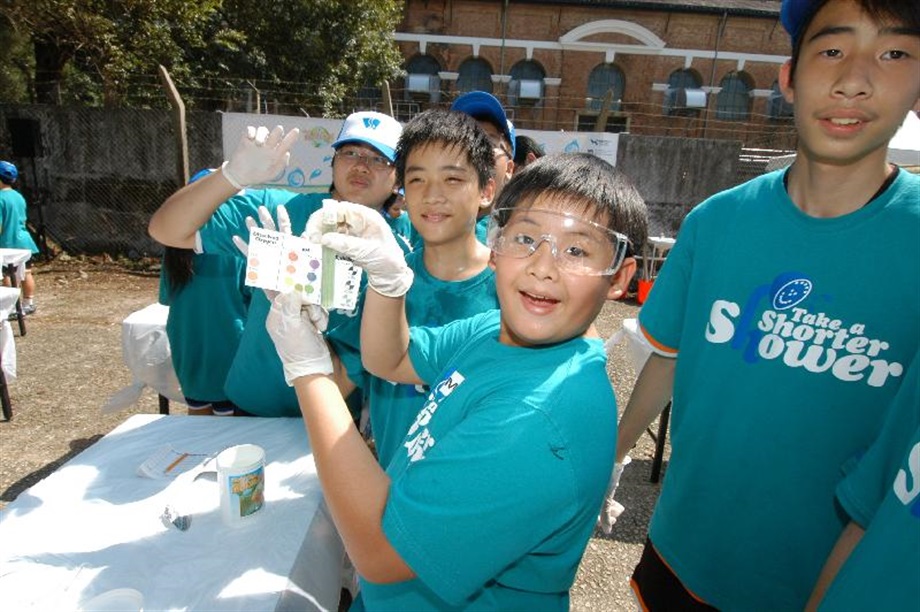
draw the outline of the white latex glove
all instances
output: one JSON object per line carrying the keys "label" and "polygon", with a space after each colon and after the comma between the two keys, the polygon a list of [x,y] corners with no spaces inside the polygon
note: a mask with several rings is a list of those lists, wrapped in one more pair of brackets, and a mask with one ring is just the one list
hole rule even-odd
{"label": "white latex glove", "polygon": [[282,126],[277,126],[269,132],[265,126],[258,127],[248,126],[229,160],[222,164],[221,171],[225,179],[239,191],[249,185],[263,183],[275,178],[284,170],[290,160],[290,149],[299,136],[299,129],[295,128],[286,134]]}
{"label": "white latex glove", "polygon": [[328,323],[328,313],[319,306],[304,302],[302,294],[296,290],[288,293],[276,295],[273,299],[270,311],[266,319],[266,327],[282,363],[286,382],[291,387],[296,378],[316,374],[332,375],[333,365],[328,347],[322,335]]}
{"label": "white latex glove", "polygon": [[[276,207],[276,212],[278,219],[277,229],[273,218],[267,207],[261,205],[258,209],[259,223],[251,217],[246,217],[245,222],[248,231],[261,226],[262,228],[283,233],[288,235],[292,234],[292,227],[289,215],[284,205],[280,205]],[[244,257],[248,257],[248,244],[241,236],[235,235],[231,238],[234,244]]]}
{"label": "white latex glove", "polygon": [[608,486],[603,505],[597,522],[598,526],[605,534],[609,535],[612,531],[613,526],[619,517],[625,509],[623,505],[618,502],[614,499],[620,480],[626,465],[631,462],[631,458],[627,454],[622,463],[615,463]]}
{"label": "white latex glove", "polygon": [[408,291],[412,284],[414,276],[389,226],[379,212],[366,206],[349,202],[335,201],[338,228],[336,232],[322,233],[323,210],[316,211],[310,216],[304,233],[308,240],[319,243],[343,255],[365,270],[370,287],[383,296],[400,297]]}

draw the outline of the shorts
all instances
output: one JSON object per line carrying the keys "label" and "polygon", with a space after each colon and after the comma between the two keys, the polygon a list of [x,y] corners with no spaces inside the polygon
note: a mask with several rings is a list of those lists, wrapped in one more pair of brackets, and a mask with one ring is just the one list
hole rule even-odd
{"label": "shorts", "polygon": [[210,401],[198,400],[186,397],[184,402],[191,408],[203,408],[208,406],[212,406],[212,411],[215,416],[234,416],[237,409],[235,405],[230,400]]}
{"label": "shorts", "polygon": [[678,577],[658,554],[648,537],[641,558],[633,573],[630,584],[641,608],[648,611],[667,610],[696,611],[714,611],[718,609],[709,605],[686,588]]}

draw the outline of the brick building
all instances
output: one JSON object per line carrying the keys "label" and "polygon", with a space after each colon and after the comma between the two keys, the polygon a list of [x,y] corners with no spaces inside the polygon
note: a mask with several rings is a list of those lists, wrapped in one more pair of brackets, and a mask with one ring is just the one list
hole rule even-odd
{"label": "brick building", "polygon": [[405,58],[406,77],[392,92],[397,114],[402,120],[429,106],[443,106],[462,92],[478,89],[492,92],[503,102],[516,126],[527,129],[580,131],[597,129],[599,115],[606,117],[606,131],[628,131],[632,134],[741,140],[746,147],[779,149],[795,147],[790,107],[778,93],[777,71],[791,52],[788,36],[779,21],[780,0],[687,0],[679,3],[663,0],[628,1],[574,0],[406,0],[404,19],[395,36]]}

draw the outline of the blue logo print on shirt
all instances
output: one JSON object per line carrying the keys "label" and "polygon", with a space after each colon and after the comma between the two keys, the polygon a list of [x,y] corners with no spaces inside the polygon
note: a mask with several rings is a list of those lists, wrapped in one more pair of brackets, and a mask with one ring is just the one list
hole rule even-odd
{"label": "blue logo print on shirt", "polygon": [[[865,323],[844,321],[816,308],[812,296],[814,283],[799,271],[780,274],[772,282],[754,288],[743,307],[730,300],[715,300],[712,304],[705,333],[706,340],[714,344],[729,344],[732,349],[740,352],[744,361],[752,365],[765,361],[775,360],[790,368],[801,368],[816,374],[827,372],[839,380],[847,382],[863,381],[871,387],[881,387],[890,379],[903,375],[903,364],[886,360],[884,355],[891,347],[887,340],[867,336]],[[824,308],[818,299],[818,308]]]}

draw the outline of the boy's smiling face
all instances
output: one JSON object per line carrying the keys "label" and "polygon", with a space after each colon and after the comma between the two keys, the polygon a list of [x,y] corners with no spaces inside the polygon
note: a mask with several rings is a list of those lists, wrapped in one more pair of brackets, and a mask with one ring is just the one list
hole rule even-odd
{"label": "boy's smiling face", "polygon": [[475,240],[474,228],[479,210],[490,203],[494,189],[494,182],[490,179],[484,188],[480,188],[476,170],[471,164],[465,151],[461,147],[443,145],[437,141],[411,149],[406,160],[404,185],[406,206],[412,223],[427,245],[438,245],[458,241]]}
{"label": "boy's smiling face", "polygon": [[884,163],[888,144],[911,107],[917,108],[920,95],[920,37],[895,23],[877,23],[852,0],[831,0],[818,11],[802,36],[802,45],[793,77],[788,61],[780,71],[780,83],[786,99],[794,104],[800,151],[814,161],[838,165],[849,165],[868,158]]}
{"label": "boy's smiling face", "polygon": [[[493,251],[490,262],[496,276],[496,288],[501,310],[501,327],[499,339],[503,344],[522,347],[547,345],[565,341],[583,335],[596,318],[606,300],[620,298],[635,271],[635,259],[627,258],[615,274],[606,276],[579,275],[559,269],[550,241],[545,241],[528,257],[518,258],[499,254]],[[580,213],[583,207],[558,194],[540,195],[531,203],[518,206],[522,212],[530,208],[565,213]],[[557,238],[557,245],[563,243],[564,228],[562,215],[534,214],[528,222],[533,224],[531,236],[552,235]],[[526,213],[515,211],[511,217]]]}

